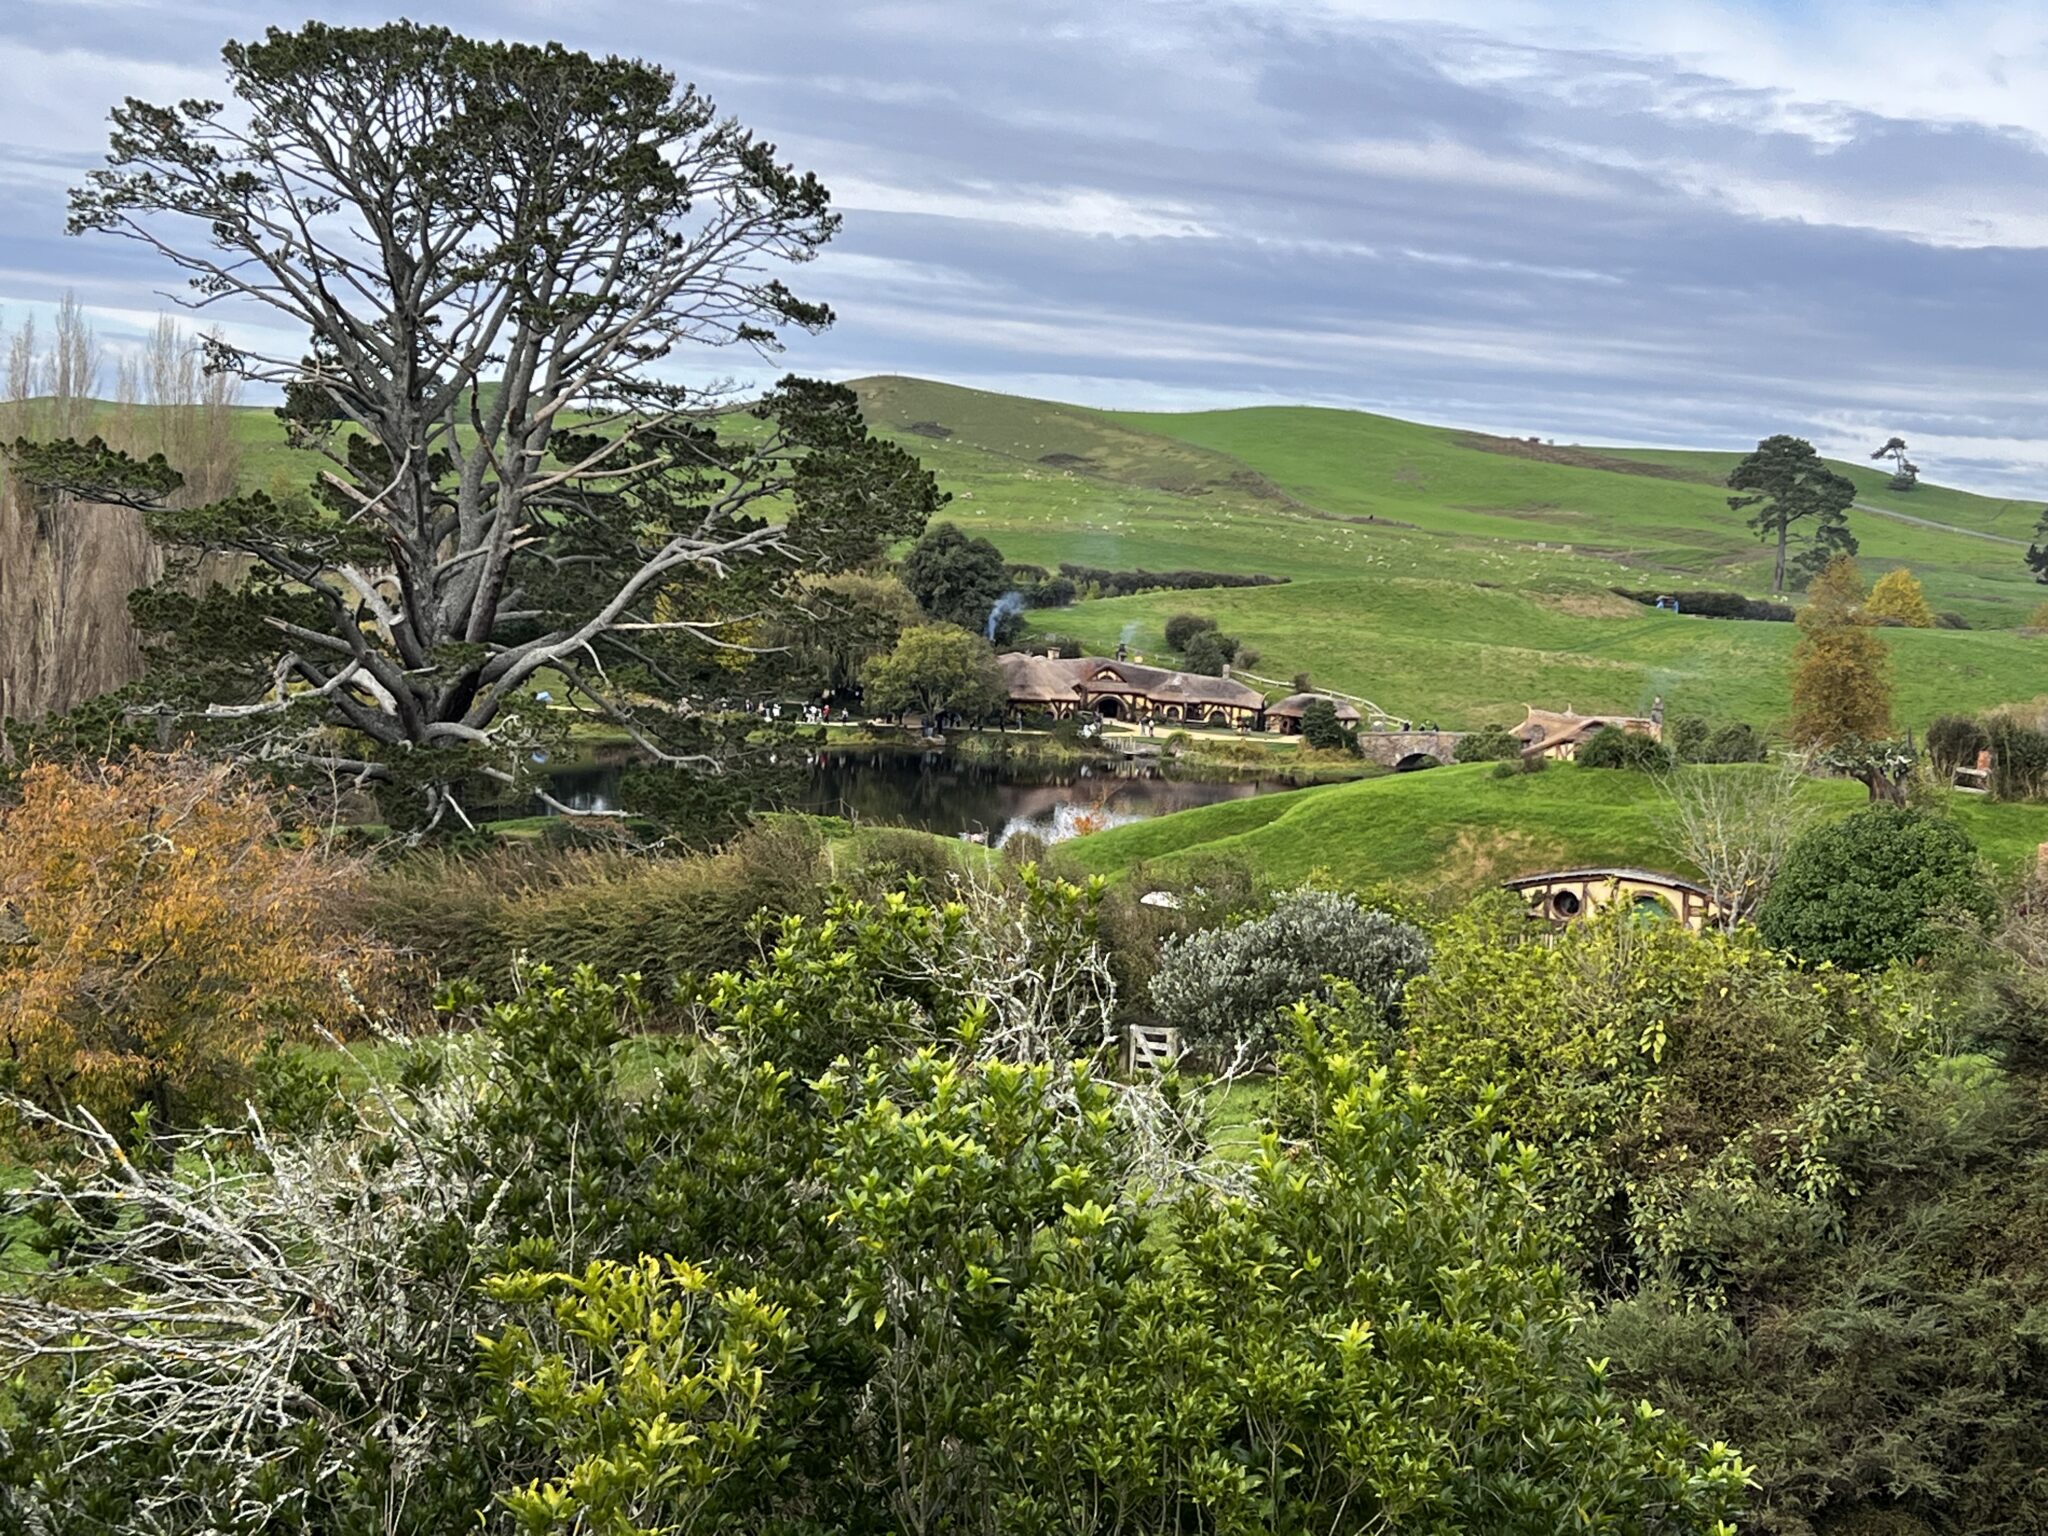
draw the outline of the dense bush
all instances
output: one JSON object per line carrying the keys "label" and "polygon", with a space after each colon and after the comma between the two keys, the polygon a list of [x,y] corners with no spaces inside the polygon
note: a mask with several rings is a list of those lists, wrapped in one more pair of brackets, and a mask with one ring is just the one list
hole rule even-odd
{"label": "dense bush", "polygon": [[1982,722],[1971,716],[1955,714],[1945,714],[1934,719],[1928,726],[1925,738],[1928,755],[1935,769],[1944,775],[1953,775],[1958,768],[1975,766],[1980,752],[1990,745],[1990,737]]}
{"label": "dense bush", "polygon": [[1992,753],[1991,790],[1998,798],[2008,800],[2027,800],[2039,798],[2048,788],[2048,734],[2003,714],[1993,716],[1986,727],[1987,741]]}
{"label": "dense bush", "polygon": [[[1513,912],[1464,914],[1437,928],[1431,970],[1408,989],[1395,1064],[1441,1103],[1483,1106],[1498,1132],[1548,1148],[1545,1200],[1575,1238],[1574,1263],[1599,1302],[1585,1344],[1628,1390],[1665,1406],[1698,1433],[1742,1445],[1756,1471],[1757,1507],[1743,1529],[1792,1536],[1815,1532],[1964,1533],[2048,1528],[2048,1486],[2037,1450],[2048,1430],[2048,1382],[2039,1373],[2038,1317],[2048,1295],[2048,1124],[2035,1107],[2043,1056],[2018,1078],[1981,1056],[1945,1055],[1943,1042],[1988,1026],[2043,1038],[2048,926],[2034,917],[2010,940],[2017,964],[1974,950],[1959,974],[1800,972],[1747,934],[1702,936],[1615,921],[1577,925],[1533,943]],[[1997,977],[1992,1019],[1961,1003]]]}
{"label": "dense bush", "polygon": [[1682,763],[1699,762],[1711,735],[1711,726],[1702,716],[1687,715],[1673,718],[1665,728],[1664,739],[1676,760]]}
{"label": "dense bush", "polygon": [[[1227,1192],[1191,1176],[1199,1149],[1158,1139],[1185,1105],[1175,1082],[1113,1088],[1084,1063],[1011,1062],[978,1050],[989,1009],[1016,1001],[992,973],[949,973],[946,957],[975,942],[952,913],[898,902],[782,926],[772,955],[702,991],[704,1036],[686,1060],[627,1090],[619,1051],[635,1002],[592,976],[536,973],[464,1051],[412,1063],[411,1111],[394,1126],[366,1099],[359,1132],[267,1150],[267,1177],[221,1180],[209,1158],[124,1169],[82,1146],[83,1182],[123,1192],[128,1220],[103,1222],[95,1253],[61,1251],[8,1335],[64,1358],[83,1347],[74,1387],[35,1366],[0,1385],[0,1512],[17,1528],[80,1534],[314,1531],[785,1531],[809,1536],[1095,1530],[1108,1509],[1129,1536],[1242,1535],[1369,1526],[1539,1536],[1580,1525],[1666,1536],[1728,1531],[1746,1472],[1736,1456],[1609,1392],[1576,1343],[1579,1312],[1534,1199],[1538,1158],[1397,1090],[1367,1052],[1311,1029],[1289,1060],[1285,1096],[1299,1134],[1254,1156]],[[88,1276],[121,1310],[105,1319],[40,1305]],[[243,1324],[232,1333],[191,1328],[189,1295]],[[144,1278],[129,1267],[173,1241],[176,1278]]]}
{"label": "dense bush", "polygon": [[1279,1011],[1304,998],[1329,996],[1329,978],[1352,985],[1372,1007],[1395,1012],[1408,981],[1428,965],[1428,942],[1418,929],[1385,913],[1364,908],[1351,896],[1303,888],[1279,896],[1267,915],[1167,941],[1150,984],[1151,1003],[1161,1021],[1182,1031],[1186,1047],[1209,1055],[1226,1055],[1241,1041],[1268,1055],[1276,1038]]}
{"label": "dense bush", "polygon": [[1302,718],[1302,737],[1307,746],[1318,749],[1355,750],[1357,745],[1352,732],[1346,729],[1338,717],[1334,702],[1325,698],[1316,698],[1304,707]]}
{"label": "dense bush", "polygon": [[[962,867],[956,844],[932,834],[907,828],[875,827],[862,829],[842,850],[839,860],[844,882],[858,894],[874,896],[905,888],[907,881],[916,880],[934,900],[945,898]],[[780,911],[797,910],[784,905]]]}
{"label": "dense bush", "polygon": [[1682,613],[1714,618],[1778,622],[1792,622],[1795,616],[1793,608],[1783,603],[1748,598],[1736,593],[1712,591],[1637,590],[1614,588],[1616,594],[1652,607],[1661,599],[1676,600]]}
{"label": "dense bush", "polygon": [[1745,722],[1732,722],[1717,729],[1709,739],[1697,760],[1702,763],[1717,764],[1760,763],[1769,759],[1769,748],[1766,739],[1755,727]]}
{"label": "dense bush", "polygon": [[1651,772],[1670,768],[1673,754],[1662,743],[1651,736],[1609,725],[1603,727],[1575,749],[1574,760],[1581,767]]}
{"label": "dense bush", "polygon": [[137,1109],[149,1109],[157,1126],[235,1110],[257,1051],[273,1032],[300,1039],[350,1026],[361,1006],[377,1006],[389,954],[349,932],[339,917],[365,870],[312,838],[288,833],[272,800],[247,777],[187,756],[137,754],[119,763],[30,765],[0,809],[0,1087],[62,1113],[83,1106],[117,1128]]}
{"label": "dense bush", "polygon": [[1509,761],[1520,757],[1524,744],[1520,739],[1504,728],[1496,724],[1460,737],[1455,750],[1455,760],[1460,763]]}
{"label": "dense bush", "polygon": [[1285,584],[1290,578],[1256,574],[1223,573],[1197,570],[1179,570],[1163,572],[1107,569],[1062,562],[1059,573],[1096,597],[1116,597],[1157,590],[1189,590],[1252,587]]}
{"label": "dense bush", "polygon": [[1239,643],[1235,637],[1222,634],[1211,627],[1194,632],[1181,654],[1183,665],[1188,671],[1209,676],[1221,676],[1235,660],[1240,650]]}
{"label": "dense bush", "polygon": [[1941,944],[1941,922],[1948,917],[1988,922],[1995,906],[1973,842],[1954,822],[1919,811],[1881,805],[1810,830],[1795,843],[1758,912],[1758,927],[1770,943],[1810,964],[1823,962],[1859,969],[1926,957]]}
{"label": "dense bush", "polygon": [[[1150,986],[1167,946],[1179,937],[1225,924],[1264,904],[1266,893],[1246,860],[1226,854],[1202,854],[1160,866],[1138,863],[1104,893],[1097,912],[1097,935],[1117,985],[1120,1018],[1126,1023],[1162,1023],[1150,1002]],[[1064,867],[1063,851],[1055,846],[1049,862],[1056,871]]]}
{"label": "dense bush", "polygon": [[756,826],[716,853],[681,858],[594,852],[552,854],[509,847],[483,856],[420,855],[368,880],[353,915],[371,931],[420,955],[444,979],[469,981],[496,995],[509,985],[515,955],[558,955],[565,963],[590,963],[604,975],[641,974],[652,984],[741,963],[756,952],[746,924],[758,910],[777,915],[816,909],[823,846],[816,832],[796,819],[778,819]]}
{"label": "dense bush", "polygon": [[1218,627],[1215,620],[1205,616],[1185,612],[1175,614],[1166,621],[1164,628],[1165,643],[1170,650],[1183,653],[1197,634],[1205,631],[1213,631]]}

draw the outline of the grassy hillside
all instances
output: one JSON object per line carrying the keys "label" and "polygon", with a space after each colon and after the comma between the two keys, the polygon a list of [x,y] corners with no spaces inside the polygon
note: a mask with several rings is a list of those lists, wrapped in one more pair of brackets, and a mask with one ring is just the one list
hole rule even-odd
{"label": "grassy hillside", "polygon": [[[1261,673],[1282,678],[1306,670],[1323,684],[1370,697],[1397,714],[1466,726],[1519,717],[1522,704],[1639,710],[1661,695],[1671,710],[1771,722],[1783,716],[1790,627],[1670,617],[1614,598],[1611,586],[1765,589],[1769,558],[1726,504],[1721,481],[1737,455],[1525,444],[1343,410],[1270,408],[1179,414],[1104,412],[894,376],[856,381],[871,425],[917,452],[955,498],[945,515],[1024,561],[1165,569],[1186,567],[1290,577],[1283,588],[1143,596],[1033,615],[1039,626],[1072,631],[1107,649],[1132,625],[1140,650],[1157,651],[1164,618],[1186,607],[1209,613],[1262,652]],[[2031,529],[2035,507],[1927,485],[1907,496],[1887,491],[1882,468],[1845,464],[1869,502],[1949,527],[1927,527],[1856,513],[1868,574],[1905,562],[1920,575],[1933,602],[1983,627],[1968,633],[1891,631],[1902,725],[1920,726],[1940,708],[1984,706],[2048,693],[2048,645],[2012,633],[2043,596],[2011,546],[1972,535],[2022,536]],[[239,413],[247,485],[305,481],[320,467],[316,456],[288,449],[268,408]]]}
{"label": "grassy hillside", "polygon": [[[1688,873],[1662,829],[1663,796],[1648,775],[1562,766],[1496,780],[1489,765],[1449,767],[1194,809],[1093,834],[1066,846],[1066,854],[1094,873],[1116,874],[1141,861],[1167,863],[1224,851],[1244,858],[1271,881],[1292,882],[1319,872],[1354,888],[1386,883],[1418,891],[1467,892],[1520,874],[1585,865],[1644,865]],[[2009,870],[2025,865],[2048,836],[2048,809],[1958,798],[1955,814],[1993,864]],[[1809,792],[1832,813],[1847,814],[1868,803],[1862,787],[1845,781],[1813,782]]]}
{"label": "grassy hillside", "polygon": [[[1033,616],[1105,651],[1127,634],[1140,654],[1160,652],[1166,619],[1189,609],[1216,618],[1223,629],[1259,650],[1259,674],[1282,679],[1306,669],[1317,684],[1371,699],[1392,713],[1464,727],[1521,721],[1524,705],[1644,714],[1659,696],[1669,712],[1775,725],[1787,711],[1789,657],[1798,632],[1789,624],[1717,620],[1662,613],[1600,591],[1554,591],[1461,581],[1375,577],[1296,582],[1280,588],[1142,594]],[[1949,709],[1980,709],[2048,690],[2048,642],[2008,631],[1884,630],[1894,663],[1897,718],[1918,725]]]}
{"label": "grassy hillside", "polygon": [[[1765,594],[1769,561],[1720,484],[1737,455],[1534,445],[1340,410],[1269,408],[1177,414],[1103,412],[896,377],[857,383],[873,425],[919,452],[957,498],[947,515],[1022,560],[1161,569],[1186,566],[1291,577],[1285,588],[1140,596],[1033,615],[1038,627],[1072,632],[1105,649],[1130,632],[1141,650],[1158,651],[1164,618],[1186,608],[1210,614],[1262,653],[1258,671],[1279,678],[1308,670],[1320,683],[1371,698],[1397,714],[1467,726],[1520,717],[1522,704],[1644,710],[1659,695],[1671,710],[1773,723],[1785,714],[1790,627],[1673,617],[1615,599],[1610,587],[1715,587]],[[2048,690],[2048,646],[2012,632],[2044,595],[2022,566],[2019,549],[1972,535],[2032,523],[2026,506],[1930,485],[1906,496],[1886,491],[1884,470],[1844,464],[1870,502],[1952,527],[1927,527],[1856,513],[1867,575],[1910,564],[1937,608],[1958,611],[1979,628],[1966,633],[1891,631],[1901,726],[1922,727],[1935,712],[2032,698]]]}
{"label": "grassy hillside", "polygon": [[[1740,455],[1551,448],[1418,425],[1355,412],[1298,408],[1264,408],[1178,415],[1119,414],[1113,419],[1232,455],[1304,501],[1334,512],[1403,519],[1431,531],[1566,548],[1645,573],[1641,586],[1695,576],[1699,583],[1762,593],[1768,582],[1769,554],[1726,504],[1725,474]],[[1936,608],[1961,611],[1974,623],[2014,625],[2041,598],[2013,547],[1875,516],[1851,516],[1870,574],[1901,564],[1915,569]],[[2032,527],[2021,505],[1930,485],[1907,495],[1886,491],[1887,474],[1865,466],[1839,465],[1872,504],[1979,531]]]}

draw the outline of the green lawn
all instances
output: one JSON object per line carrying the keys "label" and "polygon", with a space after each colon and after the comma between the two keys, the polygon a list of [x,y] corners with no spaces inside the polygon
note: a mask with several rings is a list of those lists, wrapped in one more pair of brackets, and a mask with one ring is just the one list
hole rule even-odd
{"label": "green lawn", "polygon": [[[1647,775],[1560,765],[1539,773],[1495,779],[1491,765],[1455,766],[1194,809],[1097,833],[1065,846],[1065,855],[1092,873],[1115,874],[1141,861],[1169,863],[1216,852],[1243,857],[1266,879],[1285,884],[1315,875],[1355,888],[1388,884],[1418,891],[1469,892],[1517,875],[1564,867],[1632,864],[1691,874],[1661,829],[1664,801],[1656,782]],[[1954,812],[1994,865],[2012,869],[2031,859],[2048,836],[2048,807],[2004,805],[1958,796]],[[1847,814],[1868,803],[1862,786],[1845,781],[1815,781],[1810,792],[1831,811]]]}

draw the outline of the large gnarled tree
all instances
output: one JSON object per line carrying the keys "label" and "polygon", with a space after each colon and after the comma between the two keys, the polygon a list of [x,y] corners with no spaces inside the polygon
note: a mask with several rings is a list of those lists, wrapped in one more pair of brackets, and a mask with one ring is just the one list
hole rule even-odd
{"label": "large gnarled tree", "polygon": [[912,456],[868,436],[846,389],[790,378],[742,411],[733,390],[687,386],[663,366],[700,348],[775,349],[783,329],[821,330],[831,313],[792,294],[775,274],[816,254],[837,226],[824,188],[666,71],[638,61],[463,37],[403,22],[370,30],[311,25],[224,50],[232,101],[117,107],[109,165],[73,194],[71,227],[135,239],[189,275],[195,308],[226,301],[309,344],[266,353],[250,328],[212,346],[212,366],[285,391],[289,433],[328,459],[310,498],[249,495],[186,511],[162,505],[163,477],[87,445],[15,446],[17,471],[42,490],[149,501],[158,537],[183,550],[241,556],[247,576],[200,599],[169,585],[137,604],[171,665],[152,684],[240,746],[411,791],[425,818],[459,815],[463,779],[520,783],[560,716],[535,704],[544,689],[625,731],[658,760],[716,770],[716,701],[745,692],[744,663],[802,571],[840,568],[921,527],[939,494]]}

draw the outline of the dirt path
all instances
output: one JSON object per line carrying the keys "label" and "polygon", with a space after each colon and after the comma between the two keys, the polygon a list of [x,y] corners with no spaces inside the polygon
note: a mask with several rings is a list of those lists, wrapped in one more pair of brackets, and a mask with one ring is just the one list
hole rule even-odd
{"label": "dirt path", "polygon": [[1852,505],[1854,509],[1906,523],[2021,548],[2029,547],[2028,540],[1953,525],[1856,501]]}

